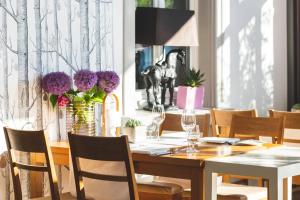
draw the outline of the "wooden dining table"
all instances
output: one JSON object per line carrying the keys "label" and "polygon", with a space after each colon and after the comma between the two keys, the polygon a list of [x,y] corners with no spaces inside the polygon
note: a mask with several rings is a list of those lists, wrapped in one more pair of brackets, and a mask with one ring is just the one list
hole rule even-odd
{"label": "wooden dining table", "polygon": [[[136,173],[141,174],[184,179],[190,180],[191,184],[191,200],[204,200],[204,174],[205,160],[210,158],[241,154],[252,150],[263,149],[268,149],[274,147],[278,147],[278,145],[270,144],[266,144],[262,146],[240,146],[218,145],[201,145],[197,147],[198,151],[195,153],[187,153],[184,151],[179,151],[172,154],[158,156],[156,155],[151,155],[143,153],[137,153],[133,152],[134,169]],[[69,144],[66,142],[52,142],[50,145],[55,165],[69,166]],[[31,176],[31,188],[33,189],[32,194],[34,196],[39,196],[42,192],[42,179],[35,175]],[[35,154],[31,156],[31,164],[43,164],[45,161],[44,156],[40,154]]]}

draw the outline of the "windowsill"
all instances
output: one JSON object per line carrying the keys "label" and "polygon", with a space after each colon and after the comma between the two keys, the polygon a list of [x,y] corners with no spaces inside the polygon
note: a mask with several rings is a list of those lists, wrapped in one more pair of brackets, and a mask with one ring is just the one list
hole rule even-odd
{"label": "windowsill", "polygon": [[[135,97],[137,105],[137,109],[140,110],[142,110],[143,107],[147,105],[147,102],[146,89],[136,89],[135,94],[136,96]],[[176,102],[177,93],[178,87],[175,87],[174,92],[174,102]],[[166,96],[166,102],[169,102],[169,93],[167,89]],[[152,98],[152,89],[150,89],[150,94]]]}

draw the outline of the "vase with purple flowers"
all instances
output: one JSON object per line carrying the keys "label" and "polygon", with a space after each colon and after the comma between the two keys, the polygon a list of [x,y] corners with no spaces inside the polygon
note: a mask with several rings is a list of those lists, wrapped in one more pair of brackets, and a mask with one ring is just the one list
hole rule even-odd
{"label": "vase with purple flowers", "polygon": [[66,107],[66,127],[67,131],[72,131],[77,134],[83,134],[87,135],[94,136],[96,135],[95,122],[95,104],[93,103],[87,104],[79,102],[75,102],[68,104]]}
{"label": "vase with purple flowers", "polygon": [[59,106],[61,108],[66,106],[66,127],[67,131],[71,131],[77,134],[96,135],[95,120],[95,105],[98,103],[102,103],[105,96],[112,92],[119,85],[119,76],[115,72],[107,71],[93,72],[89,70],[79,70],[73,76],[75,88],[72,88],[72,78],[63,72],[53,72],[48,74],[43,77],[42,84],[44,91],[50,95],[50,101],[53,107]]}

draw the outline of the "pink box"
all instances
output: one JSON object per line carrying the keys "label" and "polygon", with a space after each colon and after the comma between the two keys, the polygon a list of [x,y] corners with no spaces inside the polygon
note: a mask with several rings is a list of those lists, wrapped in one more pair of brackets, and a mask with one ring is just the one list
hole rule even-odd
{"label": "pink box", "polygon": [[205,90],[203,86],[194,88],[192,87],[180,86],[178,87],[177,98],[177,106],[181,109],[196,109],[201,108],[203,107],[204,99],[204,92]]}

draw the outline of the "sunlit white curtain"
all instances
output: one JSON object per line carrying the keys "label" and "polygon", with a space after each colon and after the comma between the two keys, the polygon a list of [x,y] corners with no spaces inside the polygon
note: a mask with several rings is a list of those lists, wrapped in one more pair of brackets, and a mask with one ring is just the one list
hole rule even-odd
{"label": "sunlit white curtain", "polygon": [[243,109],[256,108],[260,115],[265,115],[267,110],[271,108],[286,109],[287,101],[287,49],[286,20],[287,12],[286,5],[287,1],[269,0],[260,1],[238,0],[216,0],[216,20],[217,24],[216,29],[216,41],[217,55],[216,59],[217,63],[216,71],[217,79],[217,106]]}

